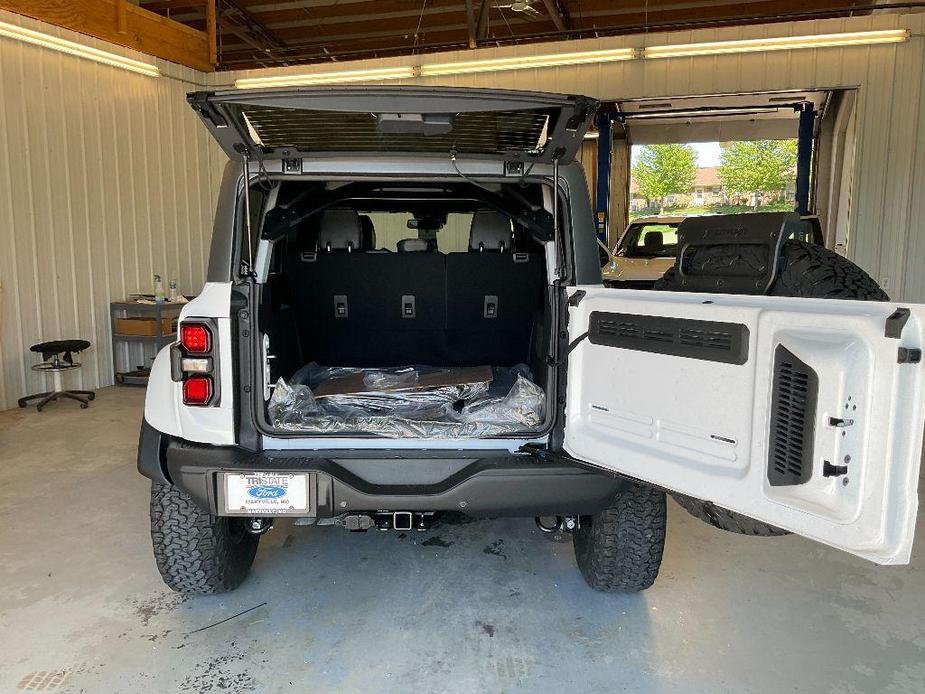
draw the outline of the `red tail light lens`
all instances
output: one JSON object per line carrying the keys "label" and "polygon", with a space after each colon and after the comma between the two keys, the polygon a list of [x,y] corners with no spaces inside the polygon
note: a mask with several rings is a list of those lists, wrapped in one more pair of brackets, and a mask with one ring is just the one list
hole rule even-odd
{"label": "red tail light lens", "polygon": [[194,323],[185,323],[180,325],[180,342],[187,353],[195,354],[199,354],[208,352],[210,348],[211,337],[209,329],[205,325]]}
{"label": "red tail light lens", "polygon": [[183,381],[183,401],[185,405],[193,405],[198,406],[207,405],[211,399],[213,391],[211,378],[204,376],[190,376]]}

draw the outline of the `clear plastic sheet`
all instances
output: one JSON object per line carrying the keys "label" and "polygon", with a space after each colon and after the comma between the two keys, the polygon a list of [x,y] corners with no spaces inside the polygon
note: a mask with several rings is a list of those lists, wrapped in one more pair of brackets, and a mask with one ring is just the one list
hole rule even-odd
{"label": "clear plastic sheet", "polygon": [[[342,434],[363,433],[395,438],[472,438],[501,435],[535,428],[541,425],[545,416],[545,392],[531,380],[529,370],[524,364],[511,368],[493,368],[491,381],[419,388],[415,386],[426,376],[439,375],[442,370],[433,367],[419,366],[384,369],[326,368],[313,363],[299,370],[288,383],[282,379],[277,382],[268,406],[271,421],[276,428],[310,434]],[[362,382],[367,390],[316,397],[315,392],[332,379],[354,376],[363,373]]]}

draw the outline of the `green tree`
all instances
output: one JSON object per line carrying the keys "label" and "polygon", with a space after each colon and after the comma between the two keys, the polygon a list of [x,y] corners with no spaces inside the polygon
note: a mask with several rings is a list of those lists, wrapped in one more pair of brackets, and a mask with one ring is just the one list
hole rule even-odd
{"label": "green tree", "polygon": [[685,193],[689,192],[693,185],[696,176],[697,162],[696,153],[690,145],[681,144],[644,145],[633,170],[633,176],[636,181],[641,195],[650,200],[659,200],[660,211],[664,212],[664,200],[667,195]]}
{"label": "green tree", "polygon": [[727,193],[754,194],[753,208],[758,209],[761,193],[784,189],[789,181],[793,181],[797,158],[797,140],[762,140],[734,142],[722,145],[721,162],[718,171],[721,183]]}

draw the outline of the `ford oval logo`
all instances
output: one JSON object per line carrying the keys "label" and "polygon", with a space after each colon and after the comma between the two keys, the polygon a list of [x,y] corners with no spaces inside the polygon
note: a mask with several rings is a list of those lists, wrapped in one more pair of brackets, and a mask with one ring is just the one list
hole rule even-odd
{"label": "ford oval logo", "polygon": [[256,485],[247,490],[249,496],[258,499],[278,499],[284,497],[287,493],[287,488],[277,485],[272,485],[264,484],[262,485]]}

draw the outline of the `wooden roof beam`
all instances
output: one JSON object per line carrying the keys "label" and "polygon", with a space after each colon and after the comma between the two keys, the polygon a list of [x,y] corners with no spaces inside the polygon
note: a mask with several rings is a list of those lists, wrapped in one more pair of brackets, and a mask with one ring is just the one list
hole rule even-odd
{"label": "wooden roof beam", "polygon": [[0,8],[135,50],[202,71],[209,72],[215,70],[214,49],[214,35],[187,26],[122,0],[0,0]]}
{"label": "wooden roof beam", "polygon": [[543,0],[547,13],[558,31],[565,32],[572,29],[570,16],[562,3],[558,0]]}

